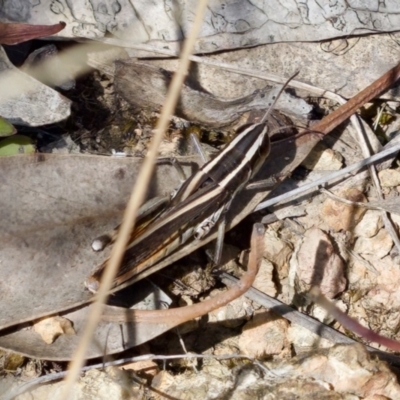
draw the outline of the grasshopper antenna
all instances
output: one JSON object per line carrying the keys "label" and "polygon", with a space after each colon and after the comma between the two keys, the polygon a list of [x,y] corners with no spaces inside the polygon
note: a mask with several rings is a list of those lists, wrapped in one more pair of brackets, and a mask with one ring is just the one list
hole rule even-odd
{"label": "grasshopper antenna", "polygon": [[279,91],[277,95],[271,105],[266,112],[260,122],[260,123],[264,123],[272,111],[282,93],[288,85],[290,81],[296,77],[299,73],[301,71],[296,71],[283,85]]}

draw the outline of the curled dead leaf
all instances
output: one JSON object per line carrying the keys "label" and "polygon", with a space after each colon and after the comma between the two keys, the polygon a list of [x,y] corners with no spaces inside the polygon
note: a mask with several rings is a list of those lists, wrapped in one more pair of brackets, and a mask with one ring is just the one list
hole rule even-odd
{"label": "curled dead leaf", "polygon": [[66,26],[66,22],[59,22],[58,24],[50,25],[34,25],[18,23],[0,23],[0,44],[13,45],[21,43],[29,40],[53,35],[61,31]]}

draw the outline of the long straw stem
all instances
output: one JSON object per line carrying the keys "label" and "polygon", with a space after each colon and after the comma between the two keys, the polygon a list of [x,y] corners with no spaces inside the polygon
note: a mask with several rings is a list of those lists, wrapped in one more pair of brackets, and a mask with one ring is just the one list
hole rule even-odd
{"label": "long straw stem", "polygon": [[189,56],[192,51],[199,32],[203,17],[207,4],[207,0],[200,0],[197,7],[195,17],[192,28],[188,37],[184,44],[178,69],[173,78],[169,88],[166,102],[163,107],[150,148],[139,173],[137,181],[132,191],[131,197],[128,203],[116,242],[112,250],[108,266],[105,271],[91,314],[86,325],[80,341],[69,366],[69,372],[66,378],[66,387],[61,400],[66,400],[74,383],[77,379],[84,362],[87,348],[92,338],[96,327],[101,317],[103,306],[106,301],[113,281],[123,257],[125,249],[129,239],[130,234],[134,228],[134,222],[136,218],[138,210],[145,198],[146,189],[150,180],[154,167],[160,144],[164,133],[168,125],[170,117],[175,107],[179,97],[180,89],[188,70],[190,63]]}

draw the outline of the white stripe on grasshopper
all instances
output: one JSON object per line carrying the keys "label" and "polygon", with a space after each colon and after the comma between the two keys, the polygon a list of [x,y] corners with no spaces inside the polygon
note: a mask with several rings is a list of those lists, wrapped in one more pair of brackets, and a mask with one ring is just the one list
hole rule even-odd
{"label": "white stripe on grasshopper", "polygon": [[[252,146],[249,151],[245,153],[242,161],[237,167],[226,176],[226,178],[219,182],[219,186],[226,187],[233,178],[249,163],[260,148],[264,139],[265,134],[267,134],[266,126],[258,138],[258,139]],[[255,170],[251,171],[250,175],[243,183],[243,184],[247,183],[250,178],[258,171]],[[254,125],[251,126],[254,128]]]}
{"label": "white stripe on grasshopper", "polygon": [[131,248],[144,239],[145,239],[150,235],[156,231],[163,228],[166,225],[175,219],[178,218],[186,213],[191,209],[208,201],[212,197],[216,196],[222,192],[223,188],[217,185],[216,185],[214,190],[200,197],[195,200],[190,202],[184,207],[179,210],[179,211],[171,213],[167,218],[164,218],[160,221],[155,223],[143,232],[143,234],[141,235],[128,246],[127,249]]}
{"label": "white stripe on grasshopper", "polygon": [[[248,135],[252,130],[261,124],[253,124],[248,127],[229,143],[227,147],[218,155],[213,159],[206,164],[204,166],[192,179],[190,183],[186,188],[182,196],[182,200],[184,200],[190,196],[194,190],[196,190],[199,182],[203,179],[205,175],[219,164],[223,164],[224,158],[227,157],[231,157],[230,152],[242,141],[243,137]],[[239,171],[242,164],[243,166],[243,161],[250,161],[253,156],[258,149],[261,145],[267,131],[266,125],[264,125],[264,129],[260,134],[257,141],[253,145],[250,150],[243,155],[243,159],[239,167]],[[226,179],[229,181],[232,178],[230,177],[235,175],[238,168],[228,175]],[[216,182],[224,187],[225,185],[221,182]]]}

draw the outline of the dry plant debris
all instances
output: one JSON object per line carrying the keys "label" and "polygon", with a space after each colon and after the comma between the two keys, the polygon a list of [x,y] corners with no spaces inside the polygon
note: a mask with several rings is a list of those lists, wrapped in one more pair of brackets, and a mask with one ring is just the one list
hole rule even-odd
{"label": "dry plant debris", "polygon": [[[148,388],[132,383],[132,376],[128,373],[112,370],[87,372],[75,386],[76,398],[128,398],[132,396],[147,398],[161,398],[165,395],[180,398],[252,398],[256,397],[285,399],[314,397],[326,399],[366,399],[398,398],[400,389],[393,371],[383,362],[371,357],[361,345],[349,346],[337,345],[260,307],[257,303],[242,297],[200,319],[194,325],[181,327],[177,334],[171,331],[149,344],[148,353],[166,351],[172,354],[179,354],[183,345],[189,353],[195,351],[211,357],[202,359],[199,355],[197,362],[163,360],[168,369],[160,371],[161,361],[158,365],[152,360],[139,361],[131,365],[134,370],[150,369],[151,373],[146,376]],[[297,212],[285,211],[285,207],[280,209],[280,220],[270,225],[264,237],[265,250],[254,287],[285,302],[293,301],[299,308],[345,332],[345,328],[334,322],[330,316],[317,306],[311,307],[302,296],[313,285],[318,283],[324,295],[335,299],[336,305],[363,324],[388,336],[398,339],[398,324],[400,300],[398,293],[398,254],[393,246],[393,239],[385,228],[380,212],[365,209],[353,202],[380,203],[367,179],[350,178],[339,188],[330,188],[336,195],[351,201],[352,205],[329,199],[322,193],[312,198],[296,200]],[[186,258],[171,276],[179,279],[185,290],[180,290],[177,283],[169,290],[190,305],[226,294],[226,288],[214,288],[215,282],[208,274],[199,273],[197,264],[188,272],[192,260]],[[325,145],[325,149],[302,165],[307,168],[322,171],[339,169],[342,164],[354,159],[353,144],[343,134],[334,150]],[[398,198],[398,169],[387,169],[378,173],[383,185],[388,188],[384,195]],[[245,231],[242,227],[233,231],[227,239],[233,243],[230,251],[238,254],[247,247]],[[150,124],[140,127],[135,123],[127,128],[140,138],[135,151],[143,153],[148,145],[142,137],[151,133]],[[57,397],[63,388],[61,383],[41,387],[28,396],[35,398]],[[49,343],[62,333],[73,333],[59,323],[61,317],[54,317],[57,324],[50,329],[47,320],[44,334],[52,337],[43,339]],[[23,369],[24,357],[7,358],[2,371]],[[234,255],[221,269],[240,274],[241,268]],[[217,359],[220,355],[236,353],[249,358]],[[112,80],[99,75],[104,88],[112,87]],[[182,136],[172,128],[171,142]],[[246,256],[241,254],[242,265],[246,265]],[[171,152],[176,152],[177,144],[173,143]],[[33,328],[39,330],[40,323]]]}

